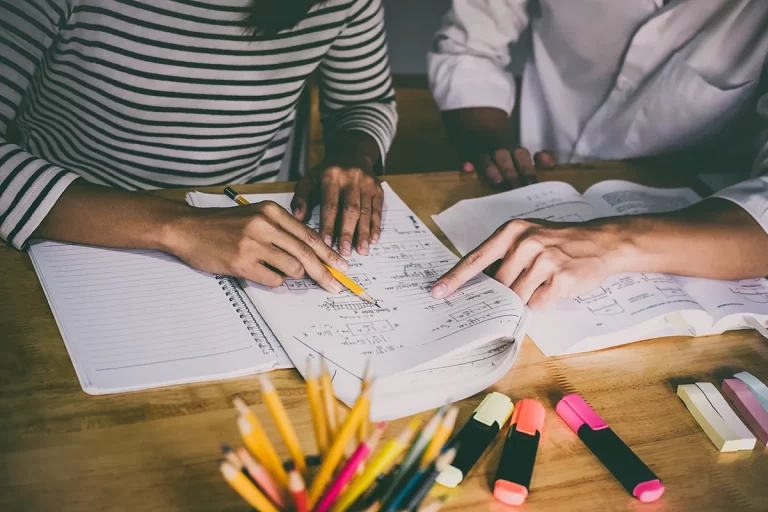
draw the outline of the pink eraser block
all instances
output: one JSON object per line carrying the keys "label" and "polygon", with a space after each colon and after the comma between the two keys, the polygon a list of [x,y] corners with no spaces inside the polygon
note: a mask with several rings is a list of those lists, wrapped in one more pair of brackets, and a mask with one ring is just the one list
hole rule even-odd
{"label": "pink eraser block", "polygon": [[762,444],[768,444],[768,412],[759,403],[752,392],[746,384],[740,380],[736,379],[724,379],[722,386],[723,392],[733,403],[748,425]]}

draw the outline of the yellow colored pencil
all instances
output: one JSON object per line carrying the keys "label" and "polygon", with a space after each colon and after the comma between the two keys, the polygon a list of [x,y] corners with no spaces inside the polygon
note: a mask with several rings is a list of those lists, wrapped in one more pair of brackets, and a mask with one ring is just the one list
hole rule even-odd
{"label": "yellow colored pencil", "polygon": [[328,434],[330,440],[336,435],[337,427],[337,412],[331,377],[324,359],[323,357],[321,360],[321,375],[320,379],[323,402],[328,429]]}
{"label": "yellow colored pencil", "polygon": [[233,489],[252,507],[261,512],[279,512],[279,510],[270,502],[268,498],[257,489],[240,470],[234,468],[229,462],[223,461],[219,467],[224,478]]}
{"label": "yellow colored pencil", "polygon": [[457,419],[458,411],[458,407],[453,406],[448,409],[441,423],[438,427],[422,457],[421,465],[424,467],[432,462],[440,453],[443,447],[453,431]]}
{"label": "yellow colored pencil", "polygon": [[[339,282],[350,291],[362,299],[378,307],[380,307],[376,301],[357,283],[340,271],[328,265],[324,265],[332,275]],[[226,187],[223,192],[231,199],[239,205],[247,205],[251,203],[245,198],[230,187]]]}
{"label": "yellow colored pencil", "polygon": [[311,359],[308,359],[307,368],[305,375],[307,394],[313,425],[317,448],[320,454],[323,455],[327,449],[328,441],[328,427],[325,416],[321,391],[319,382],[315,374]]}
{"label": "yellow colored pencil", "polygon": [[388,440],[382,447],[369,461],[364,472],[351,481],[345,492],[341,495],[332,508],[331,512],[343,512],[350,508],[363,493],[371,486],[378,476],[389,471],[397,459],[405,450],[415,435],[421,423],[420,417],[414,417],[396,438]]}
{"label": "yellow colored pencil", "polygon": [[[358,443],[364,442],[370,436],[370,405],[365,413],[358,430]],[[371,379],[371,364],[369,359],[364,371],[361,389],[361,393],[368,389],[370,387]]]}
{"label": "yellow colored pencil", "polygon": [[262,389],[262,395],[267,406],[274,420],[280,434],[294,461],[295,466],[301,474],[306,474],[306,464],[305,457],[300,445],[299,439],[282,402],[270,378],[262,373],[259,377]]}
{"label": "yellow colored pencil", "polygon": [[238,421],[238,425],[242,440],[249,451],[270,473],[283,487],[287,487],[288,481],[288,477],[287,473],[283,467],[282,461],[273,445],[267,436],[261,424],[256,416],[240,397],[235,397],[233,401],[239,413]]}
{"label": "yellow colored pencil", "polygon": [[310,508],[314,507],[330,480],[339,463],[344,455],[346,447],[353,438],[370,399],[371,388],[361,394],[330,446],[312,483],[309,494]]}

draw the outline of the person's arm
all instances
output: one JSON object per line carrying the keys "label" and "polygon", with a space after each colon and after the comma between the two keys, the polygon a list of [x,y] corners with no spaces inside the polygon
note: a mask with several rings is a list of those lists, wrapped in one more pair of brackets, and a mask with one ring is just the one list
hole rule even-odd
{"label": "person's arm", "polygon": [[339,221],[338,246],[342,255],[350,255],[355,236],[357,251],[366,255],[370,243],[377,243],[380,233],[383,192],[376,176],[376,169],[383,169],[384,160],[395,133],[397,116],[387,49],[382,0],[358,0],[353,7],[346,26],[325,57],[319,68],[320,107],[326,146],[326,157],[318,167],[309,171],[297,185],[292,207],[295,216],[303,221],[317,202],[321,203],[320,231],[326,243],[331,244],[335,224]]}
{"label": "person's arm", "polygon": [[[764,134],[762,147],[753,166],[753,178],[723,190],[713,196],[685,209],[668,213],[602,218],[582,223],[556,223],[533,220],[513,220],[503,225],[480,246],[468,254],[432,286],[432,295],[439,298],[450,295],[464,283],[498,260],[503,260],[493,277],[513,289],[524,301],[535,307],[542,307],[560,298],[577,296],[597,287],[610,274],[622,272],[654,272],[717,279],[738,279],[768,276],[768,128]],[[768,93],[758,100],[758,112],[768,125]]]}
{"label": "person's arm", "polygon": [[22,2],[11,0],[0,0],[0,237],[17,248],[25,247],[27,240],[70,184],[78,178],[77,174],[31,154],[9,140],[9,132],[18,115],[23,101],[44,54],[53,43],[60,25],[66,22],[71,13],[73,1],[69,0],[29,0]]}
{"label": "person's arm", "polygon": [[514,77],[510,68],[512,48],[521,42],[520,38],[528,24],[527,0],[455,0],[435,36],[432,50],[427,57],[429,81],[435,99],[442,113],[447,131],[464,164],[464,171],[477,170],[492,183],[513,186],[535,182],[535,166],[551,167],[555,161],[548,153],[540,152],[533,159],[526,148],[510,149],[509,118],[515,103],[516,86]]}
{"label": "person's arm", "polygon": [[707,200],[679,211],[669,213],[603,218],[581,223],[558,223],[535,220],[513,220],[506,223],[477,248],[472,251],[433,285],[431,294],[438,299],[450,295],[464,283],[497,261],[503,260],[493,277],[517,293],[523,301],[534,307],[543,307],[560,298],[573,297],[588,292],[601,284],[609,275],[622,272],[653,272],[719,279],[740,279],[768,276],[768,234],[752,215],[736,204],[717,198]]}
{"label": "person's arm", "polygon": [[64,169],[25,151],[7,139],[9,128],[16,119],[22,102],[44,53],[53,43],[58,29],[70,15],[71,2],[63,0],[26,0],[22,2],[0,0],[0,236],[17,248],[23,249],[32,237],[111,247],[159,249],[174,254],[200,270],[238,276],[272,286],[282,284],[285,275],[298,278],[307,273],[327,290],[337,292],[342,289],[324,266],[324,262],[341,269],[346,268],[346,262],[322,242],[317,234],[296,220],[274,202],[221,210],[200,209],[145,194],[125,192],[86,183],[74,172]]}

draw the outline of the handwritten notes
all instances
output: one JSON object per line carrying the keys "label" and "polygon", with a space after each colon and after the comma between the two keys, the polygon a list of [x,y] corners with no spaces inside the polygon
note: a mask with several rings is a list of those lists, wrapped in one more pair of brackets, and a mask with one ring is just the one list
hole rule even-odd
{"label": "handwritten notes", "polygon": [[[365,288],[378,302],[380,307],[369,304],[347,291],[333,296],[308,279],[287,280],[282,287],[271,289],[249,282],[244,289],[294,362],[303,362],[308,357],[325,357],[335,371],[334,384],[338,396],[347,402],[355,397],[367,360],[372,360],[374,374],[380,377],[395,375],[430,364],[443,357],[456,355],[464,369],[475,367],[471,349],[480,349],[478,360],[491,361],[496,353],[489,348],[478,348],[500,339],[506,339],[507,345],[516,336],[524,308],[518,297],[504,286],[483,275],[476,277],[447,299],[433,299],[429,293],[431,284],[458,261],[457,257],[443,245],[396,194],[385,184],[385,204],[380,242],[371,247],[369,255],[354,254],[347,259],[351,267],[347,274]],[[232,206],[226,197],[199,194],[188,199],[191,204],[208,206]],[[272,200],[288,208],[291,194],[245,195],[251,201]],[[317,210],[309,222],[310,227],[318,228],[319,220]]]}
{"label": "handwritten notes", "polygon": [[[356,254],[347,259],[352,269],[346,273],[365,288],[378,302],[380,307],[369,304],[349,292],[330,295],[308,279],[287,280],[284,286],[273,290],[250,282],[245,289],[289,354],[298,346],[305,346],[322,353],[333,362],[360,378],[368,358],[372,360],[375,373],[380,376],[398,373],[467,346],[514,335],[524,309],[519,298],[505,287],[484,276],[478,276],[448,299],[434,299],[428,294],[431,284],[459,260],[422,223],[389,187],[385,187],[385,207],[380,242],[372,246],[368,256]],[[316,228],[319,220],[317,211],[308,224]]]}

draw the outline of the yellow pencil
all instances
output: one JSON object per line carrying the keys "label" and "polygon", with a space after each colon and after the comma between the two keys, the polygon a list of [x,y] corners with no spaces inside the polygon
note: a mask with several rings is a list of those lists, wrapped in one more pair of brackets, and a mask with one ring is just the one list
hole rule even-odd
{"label": "yellow pencil", "polygon": [[321,358],[321,374],[320,381],[322,386],[321,390],[323,398],[323,402],[328,429],[328,434],[330,440],[336,435],[337,425],[337,415],[336,404],[333,390],[331,377],[324,358]]}
{"label": "yellow pencil", "polygon": [[257,489],[240,470],[234,468],[229,462],[223,461],[220,466],[221,473],[229,484],[250,506],[261,512],[279,512],[277,508],[270,502],[268,498]]}
{"label": "yellow pencil", "polygon": [[371,388],[361,394],[329,448],[313,481],[310,489],[309,496],[310,508],[314,507],[330,480],[341,459],[344,455],[346,447],[353,437],[370,399]]}
{"label": "yellow pencil", "polygon": [[268,376],[263,374],[259,376],[262,389],[262,395],[267,406],[271,413],[280,434],[294,461],[295,466],[301,474],[306,474],[306,463],[304,454],[301,448],[297,434],[279,397],[274,386]]}
{"label": "yellow pencil", "polygon": [[343,512],[353,505],[360,496],[368,489],[378,476],[389,471],[397,459],[409,445],[421,423],[420,417],[414,417],[397,438],[388,440],[376,454],[370,459],[364,472],[353,480],[332,508],[331,512]]}
{"label": "yellow pencil", "polygon": [[261,424],[256,416],[240,397],[236,397],[232,400],[239,412],[238,425],[241,436],[246,447],[249,451],[257,460],[261,462],[270,473],[283,487],[287,487],[288,481],[288,477],[287,473],[283,467],[282,461],[270,440],[267,436]]}
{"label": "yellow pencil", "polygon": [[[328,265],[324,265],[336,280],[340,282],[346,288],[360,298],[378,307],[380,307],[376,300],[373,299],[360,285],[340,271]],[[235,202],[240,205],[246,205],[250,204],[249,201],[230,187],[226,187],[223,192]]]}
{"label": "yellow pencil", "polygon": [[453,406],[448,409],[441,423],[438,427],[422,457],[422,467],[425,467],[433,461],[439,454],[452,432],[456,423],[458,412],[458,407]]}
{"label": "yellow pencil", "polygon": [[307,369],[305,375],[307,394],[314,430],[317,448],[321,456],[327,451],[328,440],[328,427],[323,408],[322,396],[319,383],[314,371],[311,359],[307,360]]}
{"label": "yellow pencil", "polygon": [[[358,443],[364,442],[370,436],[370,422],[369,418],[370,412],[370,407],[365,413],[358,430]],[[361,393],[370,387],[371,377],[371,362],[368,360],[364,371],[361,389]]]}

